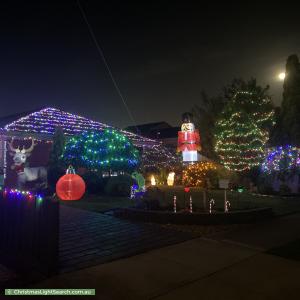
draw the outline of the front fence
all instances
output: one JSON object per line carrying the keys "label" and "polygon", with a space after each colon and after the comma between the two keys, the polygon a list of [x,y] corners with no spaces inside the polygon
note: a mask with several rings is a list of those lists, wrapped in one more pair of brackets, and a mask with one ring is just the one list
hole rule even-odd
{"label": "front fence", "polygon": [[58,269],[59,243],[59,203],[55,200],[51,198],[46,198],[27,192],[21,192],[14,190],[4,190],[0,192],[0,262],[18,273],[24,273],[37,272],[48,276],[56,273]]}

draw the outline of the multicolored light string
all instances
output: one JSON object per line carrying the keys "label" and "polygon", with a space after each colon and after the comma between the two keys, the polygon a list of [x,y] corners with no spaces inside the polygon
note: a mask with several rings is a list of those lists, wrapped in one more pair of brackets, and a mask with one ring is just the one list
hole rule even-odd
{"label": "multicolored light string", "polygon": [[228,118],[222,118],[216,125],[217,130],[215,150],[218,154],[224,167],[232,171],[237,171],[241,172],[252,168],[259,165],[263,158],[264,152],[264,148],[268,139],[268,133],[266,130],[262,130],[243,112],[235,112]]}
{"label": "multicolored light string", "polygon": [[274,109],[270,98],[264,94],[264,90],[257,87],[247,87],[248,90],[237,90],[222,112],[221,118],[216,124],[215,143],[215,151],[219,156],[221,162],[228,170],[242,172],[259,165],[263,159],[265,146],[269,138],[268,130],[275,124],[274,119]]}
{"label": "multicolored light string", "polygon": [[261,166],[261,169],[264,173],[269,174],[276,172],[285,172],[300,171],[300,148],[295,147],[290,145],[285,145],[287,146],[282,146],[270,148],[266,149],[266,156]]}
{"label": "multicolored light string", "polygon": [[106,129],[101,132],[85,132],[78,136],[70,139],[65,148],[64,156],[64,160],[69,164],[75,165],[77,167],[85,167],[89,169],[96,169],[100,171],[107,170],[118,171],[133,170],[138,166],[139,160],[139,154],[137,150],[126,136],[113,129]]}
{"label": "multicolored light string", "polygon": [[129,138],[134,142],[143,144],[144,143],[156,144],[156,141],[137,135],[133,133],[118,129],[108,125],[95,121],[73,114],[54,108],[48,107],[41,110],[34,112],[15,121],[5,126],[3,130],[10,132],[20,132],[46,134],[54,134],[56,127],[61,127],[64,133],[68,136],[77,135],[87,130],[102,131],[108,128],[117,130]]}
{"label": "multicolored light string", "polygon": [[242,106],[245,110],[255,122],[259,128],[264,128],[269,127],[275,124],[275,113],[270,97],[266,96],[262,98],[257,92],[243,91],[237,91],[234,95],[232,99],[233,104],[236,105]]}
{"label": "multicolored light string", "polygon": [[37,200],[38,202],[42,202],[43,200],[43,196],[40,194],[36,194],[29,191],[15,189],[3,188],[5,189],[0,188],[1,191],[2,189],[2,194],[4,198],[17,198],[21,200],[23,199],[30,200]]}
{"label": "multicolored light string", "polygon": [[180,164],[180,160],[178,156],[174,153],[174,154],[168,149],[162,145],[160,144],[158,145],[154,145],[150,147],[144,148],[142,153],[141,160],[141,168],[145,170],[152,169],[159,169],[163,168],[171,170],[176,166]]}
{"label": "multicolored light string", "polygon": [[[121,135],[127,138],[137,147],[141,150],[143,167],[148,168],[159,168],[164,167],[170,169],[179,162],[178,158],[159,142],[154,140],[137,135],[133,133],[118,129],[112,127],[102,123],[93,121],[83,117],[59,110],[59,109],[49,107],[44,109],[34,112],[11,123],[6,125],[3,129],[3,133],[16,134],[18,138],[24,140],[29,139],[33,136],[35,140],[41,141],[37,135],[40,134],[52,135],[55,131],[56,127],[59,126],[63,129],[64,134],[70,137],[79,135],[87,131],[94,131],[100,133],[107,129],[112,130]],[[98,161],[99,164],[108,166],[111,162],[106,160]],[[50,136],[46,141],[42,138],[43,141],[52,143]],[[119,161],[119,157],[115,157],[115,162]],[[22,136],[25,132],[26,136]],[[131,164],[135,164],[134,160]]]}
{"label": "multicolored light string", "polygon": [[[145,168],[160,167],[172,168],[174,164],[178,163],[178,159],[175,154],[172,154],[167,148],[163,146],[161,142],[140,136],[130,132],[112,127],[102,123],[98,122],[54,108],[48,107],[25,116],[7,125],[2,129],[3,133],[16,134],[16,135],[24,133],[28,135],[18,137],[18,139],[31,139],[33,135],[36,140],[40,141],[37,135],[40,134],[52,135],[58,126],[62,128],[65,135],[70,136],[70,137],[79,135],[87,131],[103,132],[106,129],[114,130],[128,138],[135,146],[141,149],[142,159]],[[50,136],[48,142],[52,143]]]}

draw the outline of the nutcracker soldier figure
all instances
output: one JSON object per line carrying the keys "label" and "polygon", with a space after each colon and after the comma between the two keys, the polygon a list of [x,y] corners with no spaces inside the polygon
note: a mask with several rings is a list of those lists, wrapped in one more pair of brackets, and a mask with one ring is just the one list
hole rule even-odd
{"label": "nutcracker soldier figure", "polygon": [[181,131],[178,132],[178,146],[177,150],[181,152],[182,152],[182,154],[183,162],[190,163],[192,163],[200,160],[199,154],[197,152],[201,150],[200,143],[200,137],[199,132],[195,127],[193,123],[192,118],[193,117],[191,113],[184,113],[182,116],[182,120]]}

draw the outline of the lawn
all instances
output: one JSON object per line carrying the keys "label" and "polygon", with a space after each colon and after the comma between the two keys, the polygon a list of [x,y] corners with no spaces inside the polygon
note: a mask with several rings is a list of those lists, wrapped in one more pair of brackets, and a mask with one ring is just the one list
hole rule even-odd
{"label": "lawn", "polygon": [[[227,191],[227,198],[230,202],[230,210],[238,210],[255,208],[266,207],[272,207],[275,215],[282,215],[296,212],[300,212],[300,196],[296,197],[266,196],[244,192],[240,193],[236,191]],[[203,209],[203,190],[199,188],[191,188],[189,193],[185,193],[182,187],[171,187],[165,186],[159,188],[161,192],[155,192],[153,188],[153,198],[155,194],[160,194],[160,205],[171,208],[173,204],[173,197],[176,195],[179,207],[187,207],[188,205],[190,195],[192,196],[194,208]],[[212,190],[207,193],[206,211],[209,205],[208,203],[210,199],[214,199],[216,208],[221,211],[224,207],[224,190]]]}
{"label": "lawn", "polygon": [[[300,212],[300,197],[263,196],[261,195],[256,195],[245,192],[240,193],[235,191],[227,191],[227,198],[230,202],[230,209],[235,210],[248,209],[262,207],[272,207],[275,215],[282,215],[296,212]],[[188,206],[190,194],[192,196],[194,209],[203,210],[203,190],[199,188],[191,188],[189,193],[185,193],[182,186],[176,187],[161,186],[157,187],[151,187],[148,189],[150,199],[157,199],[162,207],[166,209],[172,210],[173,204],[173,198],[175,194],[177,198],[178,210]],[[125,197],[100,196],[94,195],[86,195],[84,198],[78,201],[60,201],[65,205],[93,211],[102,212],[112,209],[126,207],[132,207],[135,205],[135,201]],[[206,211],[209,205],[208,202],[211,198],[215,200],[215,208],[221,211],[224,207],[224,191],[220,190],[213,190],[207,193]]]}
{"label": "lawn", "polygon": [[61,204],[69,206],[76,208],[84,209],[92,211],[101,212],[105,212],[105,211],[117,208],[127,207],[134,206],[135,202],[127,197],[118,197],[106,196],[90,195],[86,194],[81,200],[75,201],[60,201]]}

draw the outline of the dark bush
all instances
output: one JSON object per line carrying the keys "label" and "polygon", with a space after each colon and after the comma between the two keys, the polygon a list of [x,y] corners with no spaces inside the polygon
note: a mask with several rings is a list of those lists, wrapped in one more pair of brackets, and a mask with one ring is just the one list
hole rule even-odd
{"label": "dark bush", "polygon": [[60,177],[61,177],[66,174],[66,170],[60,167],[56,166],[52,167],[49,167],[47,171],[48,189],[48,190],[50,194],[55,192],[56,186],[56,184]]}
{"label": "dark bush", "polygon": [[146,192],[144,196],[146,198],[153,199],[157,199],[161,201],[165,198],[165,194],[162,190],[157,187],[149,187]]}
{"label": "dark bush", "polygon": [[104,180],[101,175],[98,174],[94,172],[89,171],[83,175],[82,176],[86,184],[86,191],[92,194],[99,194],[104,193],[104,187],[105,183]]}
{"label": "dark bush", "polygon": [[275,194],[275,192],[272,186],[273,178],[272,176],[267,176],[263,174],[260,174],[257,181],[257,188],[259,193],[264,194],[270,195]]}
{"label": "dark bush", "polygon": [[270,184],[266,183],[260,183],[257,188],[258,188],[258,192],[261,194],[270,195],[275,194],[275,192],[273,188]]}
{"label": "dark bush", "polygon": [[109,195],[116,196],[128,196],[130,195],[131,187],[134,183],[135,185],[135,180],[129,175],[120,175],[118,176],[109,178],[105,187],[105,193]]}
{"label": "dark bush", "polygon": [[291,189],[285,184],[281,184],[279,190],[280,195],[287,195],[291,194]]}
{"label": "dark bush", "polygon": [[159,210],[163,208],[160,203],[164,203],[165,196],[165,192],[160,189],[157,187],[149,187],[146,192],[143,198],[144,199],[141,199],[143,206],[141,208],[149,210]]}
{"label": "dark bush", "polygon": [[160,208],[160,203],[158,199],[152,198],[141,198],[136,201],[136,208],[148,210],[159,210]]}

